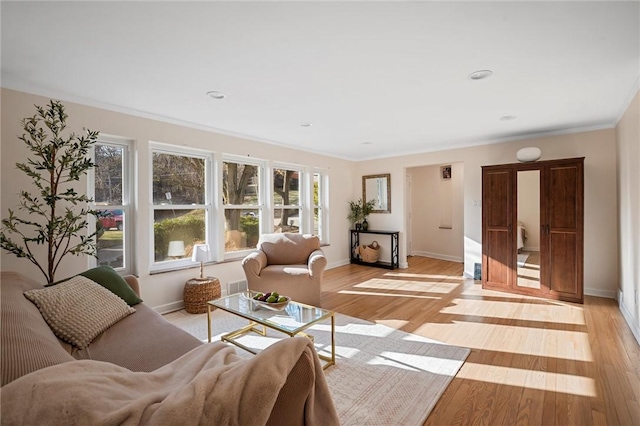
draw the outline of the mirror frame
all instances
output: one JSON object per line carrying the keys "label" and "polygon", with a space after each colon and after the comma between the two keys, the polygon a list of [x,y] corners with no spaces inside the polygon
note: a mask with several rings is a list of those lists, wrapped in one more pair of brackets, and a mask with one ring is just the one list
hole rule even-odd
{"label": "mirror frame", "polygon": [[376,175],[367,175],[362,177],[362,198],[365,203],[367,201],[366,192],[366,183],[367,179],[386,178],[387,182],[387,210],[372,210],[371,213],[391,213],[391,174],[378,174]]}

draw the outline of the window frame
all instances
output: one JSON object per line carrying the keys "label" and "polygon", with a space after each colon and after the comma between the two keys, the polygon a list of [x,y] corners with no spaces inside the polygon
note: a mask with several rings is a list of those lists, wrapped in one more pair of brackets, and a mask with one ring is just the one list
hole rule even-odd
{"label": "window frame", "polygon": [[[258,210],[259,222],[259,235],[264,234],[265,224],[269,222],[269,217],[266,200],[269,193],[269,189],[266,185],[267,180],[266,173],[267,168],[264,160],[254,158],[250,158],[229,154],[222,154],[219,163],[219,184],[215,186],[219,192],[218,200],[220,207],[218,217],[219,226],[217,227],[218,233],[222,237],[218,239],[218,249],[225,261],[241,259],[245,257],[250,253],[256,250],[255,247],[237,251],[227,252],[225,246],[225,225],[226,221],[225,212],[229,209],[245,209]],[[255,166],[257,167],[258,185],[258,205],[225,205],[223,199],[224,184],[223,179],[224,162]]]}
{"label": "window frame", "polygon": [[[285,210],[286,209],[299,209],[298,217],[299,221],[298,230],[298,234],[303,234],[308,233],[308,208],[309,204],[306,198],[309,192],[307,189],[307,176],[310,175],[303,166],[286,163],[277,162],[273,162],[270,168],[270,174],[269,198],[271,202],[270,211],[271,217],[270,226],[266,229],[266,233],[275,233],[274,227],[275,217],[275,213],[277,209]],[[290,171],[298,172],[298,205],[289,204],[287,205],[276,205],[275,200],[276,193],[274,186],[274,174],[276,169]]]}
{"label": "window frame", "polygon": [[[183,269],[195,266],[194,262],[189,258],[155,261],[155,237],[154,233],[155,215],[155,210],[166,210],[168,205],[173,210],[204,210],[205,230],[205,241],[210,247],[212,251],[212,260],[217,260],[217,246],[214,242],[214,236],[215,222],[212,215],[215,210],[213,193],[215,184],[214,162],[214,154],[210,151],[193,148],[187,148],[159,142],[149,142],[149,217],[149,267],[150,273],[155,273]],[[154,153],[203,159],[205,164],[204,181],[204,204],[155,204],[153,198],[153,157]]]}
{"label": "window frame", "polygon": [[[311,188],[310,201],[311,207],[310,211],[311,219],[311,229],[313,234],[315,232],[314,221],[314,211],[317,207],[321,213],[319,219],[319,236],[321,244],[328,245],[330,240],[329,237],[329,175],[327,171],[323,169],[315,168],[311,171]],[[313,197],[313,189],[314,177],[318,175],[319,188],[318,189],[318,204],[315,203]]]}
{"label": "window frame", "polygon": [[[135,163],[133,157],[134,140],[127,138],[109,135],[101,134],[90,150],[91,159],[95,164],[95,145],[104,145],[122,148],[122,204],[116,205],[98,205],[95,200],[95,186],[96,180],[95,169],[91,168],[87,176],[88,196],[93,200],[89,205],[92,210],[122,210],[124,218],[123,239],[123,267],[113,268],[121,275],[135,274],[135,253],[133,249],[135,234],[135,219],[133,203],[135,199]],[[88,268],[98,267],[97,247],[96,248],[96,257],[88,256]],[[96,225],[94,220],[89,220],[88,228],[90,233],[96,232]]]}

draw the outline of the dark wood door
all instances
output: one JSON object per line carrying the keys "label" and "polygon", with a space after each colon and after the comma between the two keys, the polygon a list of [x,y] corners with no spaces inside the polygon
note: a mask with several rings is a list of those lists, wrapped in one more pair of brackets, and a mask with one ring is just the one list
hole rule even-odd
{"label": "dark wood door", "polygon": [[546,189],[542,204],[546,214],[541,243],[546,250],[541,251],[541,261],[546,267],[542,278],[552,298],[577,302],[583,302],[583,161],[547,166],[544,171]]}
{"label": "dark wood door", "polygon": [[482,262],[483,266],[482,281],[483,288],[489,288],[501,290],[506,290],[512,287],[513,277],[514,251],[512,233],[513,188],[514,176],[513,170],[507,169],[501,169],[483,168],[483,229]]}
{"label": "dark wood door", "polygon": [[[562,160],[555,160],[536,163],[483,166],[483,183],[482,284],[486,288],[561,300],[583,303],[583,205],[584,201],[583,158]],[[516,231],[513,226],[517,221],[517,174],[518,170],[540,170],[540,288],[522,288],[517,285]]]}

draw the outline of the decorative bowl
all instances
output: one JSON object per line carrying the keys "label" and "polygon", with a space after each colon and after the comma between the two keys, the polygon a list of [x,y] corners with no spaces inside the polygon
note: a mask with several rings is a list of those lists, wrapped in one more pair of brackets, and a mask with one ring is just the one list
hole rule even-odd
{"label": "decorative bowl", "polygon": [[286,298],[286,301],[282,302],[277,302],[271,303],[264,301],[262,301],[251,298],[252,303],[254,308],[264,308],[270,310],[277,311],[281,311],[285,309],[288,304],[291,300],[291,298],[286,296],[281,296]]}

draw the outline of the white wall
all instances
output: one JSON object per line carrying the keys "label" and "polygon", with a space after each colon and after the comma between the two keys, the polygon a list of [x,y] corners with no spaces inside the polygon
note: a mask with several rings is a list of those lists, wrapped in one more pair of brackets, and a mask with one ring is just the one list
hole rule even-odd
{"label": "white wall", "polygon": [[[411,176],[411,191],[408,195],[411,199],[412,255],[427,256],[447,260],[462,262],[464,257],[464,215],[463,174],[464,168],[462,163],[446,163],[452,167],[451,179],[445,180],[441,179],[441,165],[427,166],[407,169],[407,174]],[[442,225],[451,224],[451,229],[443,229]]]}
{"label": "white wall", "polygon": [[616,127],[616,132],[618,167],[618,204],[620,267],[620,290],[623,296],[619,301],[621,310],[640,344],[640,177],[640,92],[637,93]]}
{"label": "white wall", "polygon": [[391,173],[393,209],[390,215],[372,215],[369,220],[375,229],[395,229],[400,231],[400,261],[406,265],[406,251],[405,186],[404,181],[407,168],[429,165],[462,162],[464,166],[464,273],[473,277],[474,263],[481,263],[481,212],[482,184],[481,165],[514,163],[516,152],[523,147],[536,146],[542,150],[542,160],[585,157],[585,251],[584,285],[586,294],[614,298],[617,290],[618,260],[615,129],[608,129],[531,139],[459,149],[411,155],[359,162],[357,171],[359,175]]}
{"label": "white wall", "polygon": [[[481,261],[481,165],[514,163],[516,150],[528,146],[537,146],[543,150],[543,160],[585,156],[585,293],[613,297],[617,291],[618,273],[618,224],[616,182],[616,129],[609,129],[504,143],[360,162],[356,163],[210,132],[66,102],[72,128],[80,133],[83,127],[135,140],[135,153],[139,166],[137,173],[137,202],[134,208],[139,221],[134,237],[139,247],[150,242],[148,221],[150,217],[149,194],[149,141],[156,141],[240,155],[327,168],[330,176],[330,229],[331,245],[325,249],[330,265],[335,266],[349,262],[348,240],[347,201],[361,197],[361,175],[391,173],[392,210],[391,214],[372,214],[369,218],[371,229],[400,230],[400,264],[406,268],[406,247],[405,176],[408,168],[435,165],[460,163],[464,165],[463,187],[464,197],[464,253],[465,273],[473,277],[474,264]],[[6,217],[6,209],[17,205],[19,189],[26,189],[30,182],[16,171],[14,164],[25,159],[28,152],[16,136],[23,133],[18,120],[34,114],[33,104],[45,105],[49,99],[4,89],[1,93],[2,122],[1,137],[1,216]],[[196,269],[149,275],[148,249],[137,250],[137,268],[146,302],[153,307],[170,307],[181,301],[184,282],[196,274]],[[636,195],[625,195],[624,202],[631,207],[619,216],[638,219],[638,178],[631,166],[637,164],[637,99],[617,128],[620,157],[631,158],[622,178],[628,181],[623,192]],[[239,262],[231,262],[206,267],[206,274],[219,277],[223,284],[245,278]],[[18,270],[36,279],[43,280],[31,264],[6,253],[1,253],[0,261],[1,270]],[[64,277],[86,269],[87,259],[74,258],[64,264],[59,276]],[[636,258],[634,275],[626,275],[625,282],[638,282],[638,236],[630,236]],[[625,225],[624,232],[630,232],[630,225]],[[87,188],[81,181],[79,189]]]}
{"label": "white wall", "polygon": [[519,171],[517,174],[517,204],[518,220],[524,224],[527,234],[527,238],[524,244],[524,250],[531,251],[540,251],[540,171]]}
{"label": "white wall", "polygon": [[[68,123],[71,129],[81,134],[83,127],[99,131],[104,134],[124,137],[135,141],[135,156],[137,160],[136,203],[134,207],[136,219],[135,234],[136,270],[140,277],[143,299],[152,307],[169,309],[180,305],[185,281],[198,273],[198,269],[193,269],[149,275],[150,260],[148,247],[150,243],[150,170],[149,141],[153,141],[208,150],[218,153],[241,155],[327,169],[330,179],[330,197],[328,211],[330,218],[330,246],[324,248],[330,265],[335,266],[348,261],[348,238],[347,203],[356,188],[360,188],[360,181],[353,182],[354,171],[352,162],[196,129],[67,102],[63,102],[69,116]],[[20,189],[31,189],[29,179],[15,168],[15,162],[24,162],[30,152],[17,137],[23,133],[20,123],[22,118],[34,115],[34,104],[45,106],[50,99],[15,91],[3,89],[1,93],[2,123],[1,134],[1,216],[6,217],[8,208],[16,207],[19,199],[17,195]],[[239,260],[205,267],[205,273],[220,278],[224,292],[227,282],[245,279]],[[44,283],[44,278],[31,263],[3,251],[0,257],[0,269],[19,271],[32,278]],[[63,278],[85,270],[88,264],[87,258],[70,256],[63,264],[57,277]],[[86,192],[86,181],[78,183],[78,190]]]}

